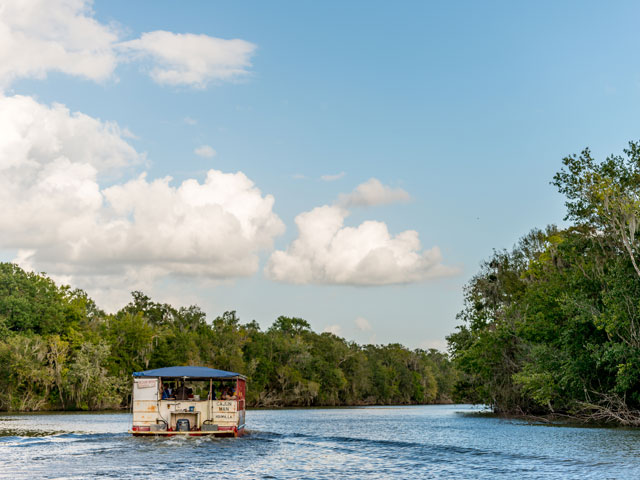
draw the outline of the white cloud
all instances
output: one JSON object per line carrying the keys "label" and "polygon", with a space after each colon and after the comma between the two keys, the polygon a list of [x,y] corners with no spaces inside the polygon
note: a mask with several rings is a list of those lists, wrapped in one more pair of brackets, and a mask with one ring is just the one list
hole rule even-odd
{"label": "white cloud", "polygon": [[344,227],[344,221],[348,214],[347,210],[337,205],[329,206],[325,205],[300,214],[294,219],[300,234],[285,251],[278,250],[271,255],[265,270],[268,277],[277,281],[298,284],[387,285],[418,282],[426,279],[454,274],[456,270],[441,264],[442,256],[437,246],[422,252],[417,231],[407,230],[392,237],[385,223],[377,221],[366,221],[356,227]]}
{"label": "white cloud", "polygon": [[428,350],[433,348],[446,353],[448,345],[446,339],[431,339],[429,340],[425,340],[420,343],[418,347],[424,350]]}
{"label": "white cloud", "polygon": [[210,146],[208,145],[202,145],[194,150],[195,154],[204,158],[211,158],[215,156],[217,152]]}
{"label": "white cloud", "polygon": [[372,327],[368,320],[362,317],[357,317],[354,321],[355,324],[358,330],[363,331],[370,331]]}
{"label": "white cloud", "polygon": [[187,116],[183,120],[185,123],[192,126],[197,124],[197,120]]}
{"label": "white cloud", "polygon": [[226,279],[253,274],[258,268],[258,251],[272,248],[273,238],[284,231],[283,223],[273,211],[274,197],[263,194],[242,172],[228,173],[210,170],[202,184],[192,178],[174,186],[169,178],[150,180],[143,174],[134,179],[101,188],[100,177],[139,163],[145,158],[123,139],[122,130],[115,124],[103,122],[79,113],[72,113],[62,105],[44,106],[27,96],[0,97],[0,218],[0,249],[20,249],[18,260],[24,265],[67,280],[78,286],[91,285],[97,289],[115,283],[124,288],[148,286],[156,279],[169,275],[199,276],[215,279]]}
{"label": "white cloud", "polygon": [[411,199],[409,193],[400,188],[394,189],[388,186],[383,185],[377,178],[372,178],[367,181],[359,185],[349,194],[341,194],[339,198],[338,203],[345,207],[385,205],[390,204],[407,202]]}
{"label": "white cloud", "polygon": [[344,171],[337,174],[329,175],[329,174],[320,176],[321,180],[331,182],[329,181],[334,181],[338,180],[342,178],[347,174]]}
{"label": "white cloud", "polygon": [[250,59],[256,47],[254,44],[240,39],[229,40],[211,37],[206,35],[187,34],[178,34],[166,31],[145,32],[140,38],[119,44],[120,48],[138,57],[148,57],[155,63],[150,72],[151,77],[159,84],[178,85],[187,85],[202,88],[213,81],[229,80],[246,75],[251,64]]}
{"label": "white cloud", "polygon": [[340,325],[336,324],[332,325],[330,325],[324,328],[323,332],[331,333],[332,334],[338,336],[340,336],[342,332],[342,329]]}
{"label": "white cloud", "polygon": [[14,79],[27,77],[44,78],[49,71],[57,71],[98,81],[103,81],[111,77],[118,63],[125,61],[151,59],[149,74],[159,84],[184,85],[202,88],[215,81],[228,81],[247,74],[255,45],[240,39],[229,40],[190,33],[178,34],[166,31],[155,31],[144,33],[137,39],[121,42],[120,33],[111,25],[102,24],[93,17],[92,0],[21,0],[0,2],[0,89],[8,87]]}
{"label": "white cloud", "polygon": [[58,236],[78,225],[85,225],[102,206],[103,199],[97,182],[100,174],[111,173],[129,165],[141,162],[143,158],[122,137],[121,131],[116,124],[102,122],[86,115],[78,113],[72,114],[63,106],[58,104],[48,107],[39,104],[28,96],[0,97],[0,199],[0,229],[3,233],[0,237],[3,246],[11,248],[26,248],[55,241]]}
{"label": "white cloud", "polygon": [[31,77],[42,78],[46,76],[47,71],[54,70],[99,81],[108,78],[114,71],[117,61],[111,45],[117,40],[117,34],[112,28],[97,22],[91,16],[90,2],[79,0],[20,0],[22,1],[4,2],[0,5],[0,86],[6,87],[14,79],[20,77]]}
{"label": "white cloud", "polygon": [[291,176],[292,178],[297,180],[306,179],[306,176],[304,174],[296,173]]}

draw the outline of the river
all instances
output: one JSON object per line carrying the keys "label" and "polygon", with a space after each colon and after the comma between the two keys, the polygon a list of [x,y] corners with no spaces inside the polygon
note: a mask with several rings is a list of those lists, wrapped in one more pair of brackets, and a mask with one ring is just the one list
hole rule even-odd
{"label": "river", "polygon": [[151,477],[165,479],[227,478],[238,479],[417,479],[437,478],[518,479],[551,478],[597,479],[612,478],[627,479],[640,478],[640,430],[616,428],[586,428],[534,425],[521,421],[500,419],[480,414],[478,408],[464,405],[385,407],[318,409],[253,410],[247,412],[248,436],[237,439],[181,438],[141,438],[127,435],[131,416],[121,413],[0,415],[0,478],[138,478]]}

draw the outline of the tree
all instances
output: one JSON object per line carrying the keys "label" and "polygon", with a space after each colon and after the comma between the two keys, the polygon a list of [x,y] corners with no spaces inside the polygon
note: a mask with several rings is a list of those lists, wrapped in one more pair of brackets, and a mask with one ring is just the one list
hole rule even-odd
{"label": "tree", "polygon": [[[438,385],[449,385],[430,354],[422,351],[411,351],[400,345],[362,347],[330,333],[315,333],[305,319],[280,315],[266,332],[254,321],[243,325],[235,311],[228,311],[208,322],[205,313],[195,305],[179,308],[155,302],[142,292],[133,292],[131,301],[114,315],[106,315],[84,291],[57,285],[43,274],[30,274],[11,264],[0,264],[0,363],[4,367],[0,374],[0,410],[79,409],[90,410],[116,407],[128,404],[131,372],[174,365],[203,365],[242,373],[250,377],[246,404],[264,406],[356,405],[383,403],[431,403],[439,394],[450,398],[450,392],[442,392]],[[446,365],[446,360],[440,359],[437,365]]]}
{"label": "tree", "polygon": [[3,324],[10,330],[18,332],[34,332],[39,334],[56,333],[63,329],[65,324],[65,306],[62,293],[52,280],[45,276],[26,272],[15,264],[7,263],[0,263],[0,318]]}
{"label": "tree", "polygon": [[584,149],[579,156],[573,155],[566,157],[562,161],[565,167],[554,176],[553,184],[567,197],[567,219],[573,220],[580,224],[587,224],[604,240],[611,239],[626,251],[637,275],[640,276],[640,268],[637,261],[640,245],[636,236],[640,223],[640,142],[630,142],[628,148],[624,150],[624,155],[611,155],[599,164],[594,160],[589,149]]}
{"label": "tree", "polygon": [[74,360],[70,365],[66,383],[66,390],[77,408],[84,410],[95,410],[118,407],[122,400],[122,390],[128,387],[128,379],[119,379],[109,375],[104,366],[109,356],[110,347],[105,343],[94,344],[85,342],[76,354]]}

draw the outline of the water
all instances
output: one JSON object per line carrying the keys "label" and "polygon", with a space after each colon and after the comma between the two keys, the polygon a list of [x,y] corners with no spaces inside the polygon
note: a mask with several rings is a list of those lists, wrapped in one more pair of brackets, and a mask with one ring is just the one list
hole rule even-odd
{"label": "water", "polygon": [[627,479],[640,478],[640,430],[541,426],[478,415],[478,409],[468,406],[419,406],[415,407],[374,407],[370,408],[269,410],[247,412],[248,435],[239,439],[218,439],[189,437],[153,438],[133,437],[124,432],[131,426],[129,414],[58,414],[0,415],[0,478],[140,478],[149,477],[173,479],[184,478],[283,479],[419,479],[436,478],[519,479],[552,478],[599,479],[612,478]]}

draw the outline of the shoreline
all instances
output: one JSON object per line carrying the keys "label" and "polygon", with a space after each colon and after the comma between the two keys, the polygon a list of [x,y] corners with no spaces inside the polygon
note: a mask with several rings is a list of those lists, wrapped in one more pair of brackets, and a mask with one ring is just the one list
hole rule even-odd
{"label": "shoreline", "polygon": [[[255,406],[246,408],[247,411],[282,410],[300,410],[323,409],[352,409],[374,407],[407,407],[434,406],[473,405],[465,403],[430,403],[428,404],[369,404],[347,405],[324,405],[302,406]],[[54,414],[87,414],[110,413],[131,413],[130,407],[125,407],[120,409],[78,410],[48,410],[26,411],[0,411],[0,415],[21,415]]]}

